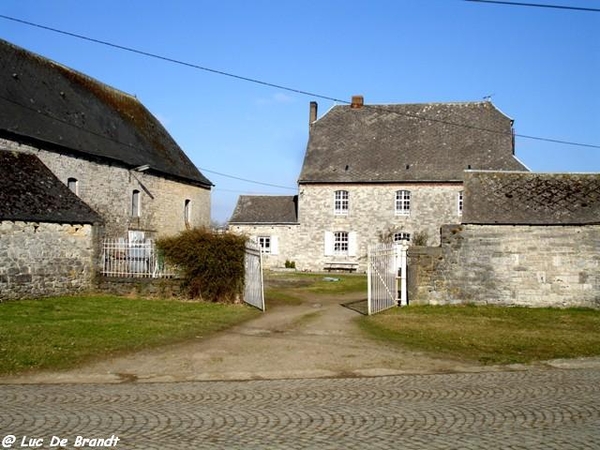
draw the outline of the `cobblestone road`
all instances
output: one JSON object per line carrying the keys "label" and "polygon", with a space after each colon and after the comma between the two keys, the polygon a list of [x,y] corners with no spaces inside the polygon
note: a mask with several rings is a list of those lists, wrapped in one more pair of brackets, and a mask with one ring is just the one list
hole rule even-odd
{"label": "cobblestone road", "polygon": [[[74,449],[77,436],[92,439],[118,437],[120,441],[111,448],[126,449],[498,449],[600,449],[600,369],[552,370],[398,376],[366,378],[285,380],[229,382],[207,382],[58,385],[0,385],[0,396],[2,400],[0,438],[5,447],[14,435],[16,441],[11,448],[22,448],[23,443],[41,444],[34,439],[43,439],[43,448],[49,448],[53,436],[68,440],[52,448]],[[92,441],[97,449],[102,441]]]}

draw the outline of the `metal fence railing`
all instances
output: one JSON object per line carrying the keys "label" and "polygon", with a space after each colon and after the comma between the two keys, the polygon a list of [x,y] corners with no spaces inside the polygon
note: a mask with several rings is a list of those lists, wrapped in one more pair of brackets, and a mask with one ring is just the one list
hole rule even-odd
{"label": "metal fence railing", "polygon": [[158,278],[170,278],[177,277],[177,269],[169,266],[157,249],[154,241],[149,239],[138,241],[130,241],[122,239],[106,239],[103,241],[102,264],[102,275],[109,277],[135,277]]}

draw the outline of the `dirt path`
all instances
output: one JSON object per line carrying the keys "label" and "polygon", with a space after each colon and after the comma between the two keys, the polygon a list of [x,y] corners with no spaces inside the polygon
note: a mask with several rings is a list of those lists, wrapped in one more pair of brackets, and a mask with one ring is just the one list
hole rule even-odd
{"label": "dirt path", "polygon": [[341,305],[351,300],[337,297],[308,301],[298,306],[281,306],[273,308],[257,318],[209,338],[144,351],[126,356],[98,362],[73,370],[54,373],[43,373],[0,380],[4,382],[37,383],[157,381],[274,379],[291,378],[388,375],[414,373],[432,373],[462,371],[480,371],[485,369],[478,365],[442,359],[434,359],[419,353],[403,351],[366,337],[354,321],[358,313]]}

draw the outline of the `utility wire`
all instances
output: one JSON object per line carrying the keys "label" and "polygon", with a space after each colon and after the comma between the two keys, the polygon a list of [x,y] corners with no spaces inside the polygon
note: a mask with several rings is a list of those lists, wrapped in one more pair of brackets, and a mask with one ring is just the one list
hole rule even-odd
{"label": "utility wire", "polygon": [[0,15],[1,18],[34,27],[46,30],[76,38],[122,50],[152,58],[161,60],[180,65],[244,81],[291,92],[337,102],[350,103],[346,101],[332,97],[321,95],[298,89],[288,87],[256,79],[238,75],[215,69],[210,68],[164,56],[125,46],[58,29],[4,15]]}
{"label": "utility wire", "polygon": [[[238,75],[194,64],[121,45],[58,29],[12,17],[0,14],[0,18],[65,35],[134,53],[188,67],[248,82],[291,92],[316,98],[328,100],[338,103],[349,104],[349,101],[330,96],[315,93]],[[600,149],[600,145],[590,144],[519,134],[515,133],[514,136],[520,138],[560,144],[567,145]],[[475,129],[487,132],[505,134],[496,130],[486,129],[480,127],[432,118],[428,117],[396,112],[396,114],[402,115],[420,120],[426,120],[459,127]],[[377,108],[377,105],[365,105],[365,107],[373,108]],[[477,1],[486,2],[489,0],[464,0],[467,1]]]}
{"label": "utility wire", "polygon": [[532,7],[547,8],[567,10],[571,10],[591,12],[600,12],[600,9],[596,8],[578,7],[560,5],[546,4],[529,3],[521,2],[516,2],[493,0],[465,0],[463,1],[471,2],[486,3],[506,5]]}
{"label": "utility wire", "polygon": [[284,186],[280,185],[262,182],[257,181],[239,177],[222,173],[204,168],[197,167],[202,171],[214,174],[225,177],[242,181],[260,185],[279,188],[291,190],[297,190],[297,188],[295,187]]}
{"label": "utility wire", "polygon": [[[98,133],[53,116],[41,110],[28,105],[24,105],[6,97],[0,95],[0,99],[4,100],[17,106],[30,111],[44,116],[50,119],[81,131],[120,145],[123,145],[135,150],[141,150],[131,144],[114,139],[102,133]],[[256,181],[222,173],[211,170],[197,167],[202,171],[211,173],[226,177],[260,185],[292,190],[296,190],[296,188]]]}

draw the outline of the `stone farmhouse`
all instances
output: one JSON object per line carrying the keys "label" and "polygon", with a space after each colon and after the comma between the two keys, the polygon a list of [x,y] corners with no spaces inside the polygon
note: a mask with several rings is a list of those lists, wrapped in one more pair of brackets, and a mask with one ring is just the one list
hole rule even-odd
{"label": "stone farmhouse", "polygon": [[70,190],[34,155],[21,152],[0,151],[0,301],[35,296],[60,295],[89,290],[92,285],[99,227],[102,223],[102,218]]}
{"label": "stone farmhouse", "polygon": [[210,224],[210,198],[212,183],[198,170],[157,119],[133,96],[106,85],[88,76],[0,39],[0,150],[34,154],[53,172],[56,177],[103,219],[105,236],[119,238],[130,236],[149,237],[174,234],[186,228]]}
{"label": "stone farmhouse", "polygon": [[308,145],[298,182],[298,196],[240,196],[229,224],[230,230],[248,235],[259,241],[264,251],[266,266],[283,266],[286,261],[293,261],[299,270],[321,270],[329,268],[344,268],[365,270],[368,245],[379,242],[425,240],[432,246],[440,243],[440,226],[450,223],[460,223],[463,210],[463,179],[465,170],[528,171],[516,157],[514,149],[513,121],[489,102],[366,105],[361,96],[355,96],[350,105],[333,106],[322,118],[317,118],[317,103],[311,101]]}

